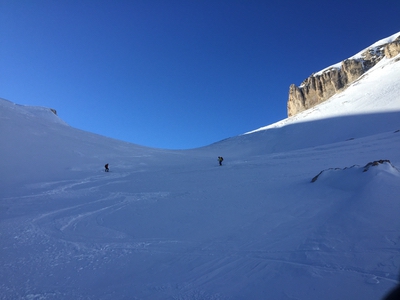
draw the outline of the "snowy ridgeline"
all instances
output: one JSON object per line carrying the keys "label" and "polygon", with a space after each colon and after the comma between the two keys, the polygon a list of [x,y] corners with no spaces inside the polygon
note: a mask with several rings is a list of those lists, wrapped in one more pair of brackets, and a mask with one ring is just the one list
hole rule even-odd
{"label": "snowy ridgeline", "polygon": [[[232,138],[198,149],[175,151],[146,148],[88,133],[68,126],[48,109],[27,107],[0,100],[0,152],[3,170],[0,185],[0,299],[295,299],[313,300],[360,299],[379,300],[397,284],[400,267],[400,173],[400,88],[397,80],[400,76],[400,62],[386,60],[382,62],[344,92],[313,109],[245,135]],[[110,173],[103,172],[104,163],[110,163]],[[217,157],[223,155],[222,167],[218,165]]]}
{"label": "snowy ridgeline", "polygon": [[[363,59],[363,54],[364,56],[366,52],[378,53],[377,52],[383,51],[383,49],[382,49],[386,44],[394,42],[400,35],[400,31],[388,37],[378,41],[349,58],[347,59],[354,59],[356,60]],[[343,62],[339,62],[322,70],[314,74],[314,76],[320,75],[329,70],[334,69],[340,69]]]}

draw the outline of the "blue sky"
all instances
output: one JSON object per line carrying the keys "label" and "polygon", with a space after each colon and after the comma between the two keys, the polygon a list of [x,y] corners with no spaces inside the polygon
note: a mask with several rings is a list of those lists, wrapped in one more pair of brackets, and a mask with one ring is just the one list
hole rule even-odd
{"label": "blue sky", "polygon": [[299,84],[311,74],[353,55],[376,41],[400,31],[400,1],[392,0],[371,4],[365,1],[258,1],[217,1],[164,0],[100,1],[0,0],[0,97],[19,104],[44,106],[56,109],[60,117],[73,127],[141,145],[161,148],[182,149],[202,146],[264,126],[286,118],[286,105],[290,83]]}

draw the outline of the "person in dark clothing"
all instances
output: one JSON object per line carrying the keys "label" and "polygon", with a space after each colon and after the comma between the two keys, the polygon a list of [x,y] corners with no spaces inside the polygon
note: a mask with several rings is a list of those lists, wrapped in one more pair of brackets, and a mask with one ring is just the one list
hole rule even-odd
{"label": "person in dark clothing", "polygon": [[223,157],[219,156],[218,159],[219,165],[222,166]]}
{"label": "person in dark clothing", "polygon": [[109,172],[109,167],[107,166],[109,166],[108,162],[105,166],[105,172]]}

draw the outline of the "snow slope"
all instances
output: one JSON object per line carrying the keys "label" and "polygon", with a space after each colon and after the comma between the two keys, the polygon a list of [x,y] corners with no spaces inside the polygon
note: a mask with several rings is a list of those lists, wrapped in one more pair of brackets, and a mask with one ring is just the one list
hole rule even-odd
{"label": "snow slope", "polygon": [[[107,138],[70,127],[47,109],[22,106],[0,99],[0,156],[3,162],[0,189],[0,299],[285,299],[380,299],[397,284],[400,267],[400,153],[400,84],[400,62],[397,58],[381,62],[345,91],[313,109],[250,133],[224,140],[202,148],[180,151],[153,149]],[[391,160],[371,167],[365,173],[363,167],[368,163],[380,159]],[[218,166],[217,158],[221,154],[225,159],[222,167]],[[110,173],[103,172],[104,163],[110,163]],[[323,170],[315,183],[310,181]]]}
{"label": "snow slope", "polygon": [[[368,50],[369,50],[374,53],[378,52],[383,50],[384,45],[390,43],[394,41],[400,36],[400,32],[398,32],[388,37],[378,41],[349,58],[347,59],[362,59],[364,53]],[[314,73],[314,76],[320,75],[325,72],[332,69],[340,69],[341,67],[342,62],[339,62],[326,68],[316,73]]]}

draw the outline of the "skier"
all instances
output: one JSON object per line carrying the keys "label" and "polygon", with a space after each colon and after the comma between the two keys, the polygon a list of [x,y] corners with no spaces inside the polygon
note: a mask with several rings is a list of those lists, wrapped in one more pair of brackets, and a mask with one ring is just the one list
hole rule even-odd
{"label": "skier", "polygon": [[222,166],[223,157],[219,156],[218,159],[219,165]]}
{"label": "skier", "polygon": [[107,166],[109,166],[108,162],[105,166],[105,172],[109,172],[109,167]]}

